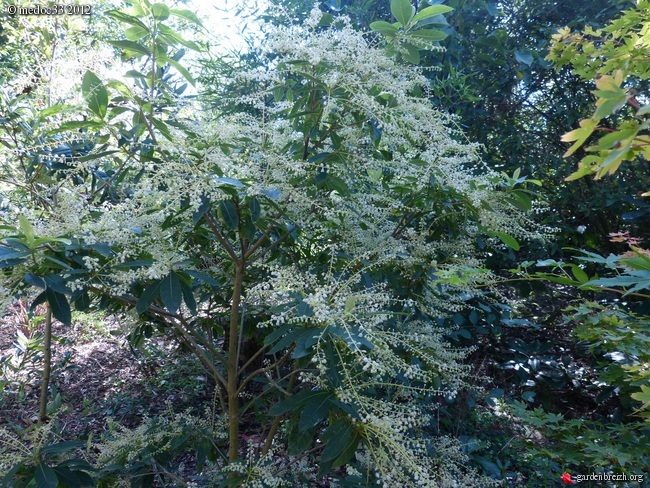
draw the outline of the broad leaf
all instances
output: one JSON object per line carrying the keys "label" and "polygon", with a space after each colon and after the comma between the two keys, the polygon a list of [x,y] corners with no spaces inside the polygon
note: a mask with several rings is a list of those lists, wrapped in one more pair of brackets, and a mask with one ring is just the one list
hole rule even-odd
{"label": "broad leaf", "polygon": [[153,16],[156,20],[161,21],[166,20],[170,15],[170,9],[165,4],[161,3],[157,3],[152,6],[152,12]]}
{"label": "broad leaf", "polygon": [[162,281],[160,291],[161,298],[168,311],[172,313],[176,313],[181,305],[183,295],[180,281],[177,274],[173,271],[170,272]]}
{"label": "broad leaf", "polygon": [[225,200],[220,202],[219,207],[219,213],[227,227],[231,229],[237,229],[239,225],[239,217],[236,208],[232,202],[227,200]]}
{"label": "broad leaf", "polygon": [[403,58],[407,61],[415,65],[419,64],[420,60],[419,48],[409,43],[402,43],[402,47],[406,49],[406,52],[402,53]]}
{"label": "broad leaf", "polygon": [[448,12],[453,10],[453,8],[445,5],[433,5],[423,9],[416,14],[413,18],[413,22],[415,22]]}
{"label": "broad leaf", "polygon": [[567,157],[574,153],[591,135],[598,125],[598,121],[591,119],[584,119],[579,122],[580,128],[572,131],[563,135],[560,139],[564,142],[569,142],[576,141],[566,153],[562,156]]}
{"label": "broad leaf", "polygon": [[314,427],[327,418],[329,410],[331,406],[330,400],[336,397],[331,393],[323,390],[320,395],[313,395],[306,403],[301,414],[299,424],[299,430],[302,432]]}
{"label": "broad leaf", "polygon": [[142,26],[133,26],[125,30],[125,36],[128,40],[132,41],[136,41],[145,37],[149,34],[149,30]]}
{"label": "broad leaf", "polygon": [[408,24],[415,15],[415,8],[411,4],[410,0],[391,0],[390,5],[391,12],[394,17],[404,26]]}
{"label": "broad leaf", "polygon": [[142,294],[138,299],[135,307],[138,314],[141,314],[149,308],[154,300],[159,297],[160,293],[160,289],[162,284],[162,280],[155,282],[151,284],[144,290]]}
{"label": "broad leaf", "polygon": [[395,37],[400,30],[394,25],[384,21],[377,21],[370,24],[370,28],[374,31],[389,37]]}
{"label": "broad leaf", "polygon": [[36,465],[34,473],[34,478],[36,482],[38,488],[58,488],[58,479],[55,471],[44,463],[41,462]]}
{"label": "broad leaf", "polygon": [[519,51],[519,50],[515,52],[515,59],[519,62],[520,62],[529,66],[532,64],[534,59],[532,54],[528,51]]}
{"label": "broad leaf", "polygon": [[189,10],[183,9],[170,9],[170,13],[175,16],[183,18],[198,25],[198,26],[203,27],[202,23],[196,15],[196,14]]}
{"label": "broad leaf", "polygon": [[272,406],[269,410],[269,415],[274,416],[279,416],[291,411],[296,410],[312,399],[322,397],[324,392],[321,390],[314,391],[310,390],[303,390],[298,393],[287,398]]}
{"label": "broad leaf", "polygon": [[82,92],[90,110],[101,118],[105,117],[109,99],[107,91],[100,79],[95,74],[90,71],[86,71],[82,83]]}
{"label": "broad leaf", "polygon": [[53,316],[68,327],[71,323],[71,309],[66,296],[53,290],[50,288],[46,288],[45,293],[48,302],[51,308]]}
{"label": "broad leaf", "polygon": [[259,220],[261,213],[261,207],[258,199],[254,197],[251,197],[248,203],[249,209],[251,213],[251,219],[253,223],[255,223]]}
{"label": "broad leaf", "polygon": [[194,79],[187,69],[185,68],[179,63],[173,59],[169,58],[167,58],[167,62],[175,68],[192,86],[195,86],[195,81]]}
{"label": "broad leaf", "polygon": [[349,461],[354,455],[360,440],[360,436],[354,429],[353,425],[345,420],[337,420],[334,424],[327,429],[323,434],[323,440],[329,440],[321,455],[318,474],[320,478],[332,469],[343,465]]}
{"label": "broad leaf", "polygon": [[513,237],[507,234],[498,232],[493,234],[497,237],[505,244],[509,247],[516,251],[520,250],[520,246],[517,240]]}

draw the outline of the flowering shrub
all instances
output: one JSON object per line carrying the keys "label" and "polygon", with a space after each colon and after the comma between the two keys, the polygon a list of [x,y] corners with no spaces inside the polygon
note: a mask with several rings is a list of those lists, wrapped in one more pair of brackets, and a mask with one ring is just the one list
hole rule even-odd
{"label": "flowering shrub", "polygon": [[[546,231],[529,220],[533,205],[523,177],[501,175],[481,165],[477,146],[466,142],[453,118],[434,109],[427,97],[426,81],[417,68],[399,63],[342,17],[330,25],[315,8],[303,26],[271,28],[260,65],[238,73],[233,82],[247,87],[244,95],[232,95],[225,84],[216,90],[224,105],[209,109],[205,103],[182,98],[179,79],[195,84],[194,77],[180,62],[184,49],[201,49],[174,29],[171,21],[199,23],[192,13],[139,0],[128,10],[108,13],[127,27],[124,39],[110,42],[136,67],[127,74],[135,83],[102,79],[88,70],[81,81],[83,104],[72,108],[60,104],[27,115],[15,109],[3,123],[6,131],[32,117],[40,119],[39,137],[23,131],[0,155],[15,170],[37,171],[48,176],[8,195],[23,202],[4,213],[6,235],[0,246],[1,284],[7,296],[17,296],[32,287],[42,290],[33,303],[48,302],[56,319],[70,322],[70,307],[128,308],[140,318],[131,335],[135,341],[156,332],[180,341],[195,354],[215,381],[228,432],[226,456],[216,462],[234,480],[252,485],[274,453],[289,455],[277,472],[306,459],[318,459],[318,477],[345,465],[348,480],[363,486],[475,486],[479,481],[454,440],[425,436],[437,399],[454,395],[464,384],[463,352],[447,345],[434,319],[459,309],[494,278],[481,259],[490,246],[519,248],[519,241],[545,237]],[[241,427],[253,425],[267,436],[255,445],[247,441],[248,456],[243,461]]]}

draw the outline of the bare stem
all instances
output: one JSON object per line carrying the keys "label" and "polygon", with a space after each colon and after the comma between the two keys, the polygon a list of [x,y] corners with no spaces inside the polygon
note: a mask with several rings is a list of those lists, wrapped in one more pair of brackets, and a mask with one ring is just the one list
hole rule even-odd
{"label": "bare stem", "polygon": [[52,313],[51,308],[48,303],[45,318],[45,329],[44,346],[43,373],[41,385],[39,411],[39,424],[47,421],[47,411],[48,391],[51,373],[51,350],[52,328]]}

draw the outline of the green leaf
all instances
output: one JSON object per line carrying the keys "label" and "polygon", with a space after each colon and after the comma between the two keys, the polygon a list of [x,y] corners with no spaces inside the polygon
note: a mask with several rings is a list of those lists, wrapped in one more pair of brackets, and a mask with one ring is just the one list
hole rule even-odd
{"label": "green leaf", "polygon": [[245,186],[241,181],[232,178],[224,177],[215,177],[213,181],[222,184],[218,186],[229,186],[237,188],[241,188]]}
{"label": "green leaf", "polygon": [[408,24],[415,15],[415,8],[411,4],[409,0],[391,0],[390,5],[391,12],[394,17],[404,26]]}
{"label": "green leaf", "polygon": [[519,62],[525,64],[529,66],[533,63],[534,58],[532,54],[528,51],[521,51],[517,50],[515,53],[515,59]]}
{"label": "green leaf", "polygon": [[370,24],[370,28],[374,31],[389,37],[395,37],[399,31],[397,27],[390,23],[383,21],[377,21]]}
{"label": "green leaf", "polygon": [[332,406],[330,400],[336,397],[331,393],[323,390],[320,395],[314,395],[306,402],[304,407],[302,410],[298,426],[300,431],[303,432],[313,427],[314,427],[327,418],[329,410]]}
{"label": "green leaf", "polygon": [[68,111],[74,107],[70,105],[57,104],[43,110],[39,114],[39,119],[43,120],[49,116],[58,115],[59,113]]}
{"label": "green leaf", "polygon": [[646,115],[650,113],[650,104],[647,104],[641,107],[640,107],[636,114],[638,116]]}
{"label": "green leaf", "polygon": [[318,398],[322,396],[324,392],[321,390],[314,391],[310,390],[303,390],[298,393],[287,398],[272,406],[269,410],[268,414],[271,416],[279,416],[291,411],[296,410],[305,404],[305,403],[314,398]]}
{"label": "green leaf", "polygon": [[71,326],[71,309],[66,296],[48,287],[45,291],[47,300],[50,305],[53,316],[67,326]]}
{"label": "green leaf", "polygon": [[174,60],[168,57],[167,62],[177,70],[192,86],[195,86],[195,81],[194,79],[187,69],[182,66],[181,64]]}
{"label": "green leaf", "polygon": [[172,313],[176,313],[181,305],[183,295],[180,281],[177,274],[173,271],[170,272],[162,281],[160,291],[161,297],[164,304],[168,311]]}
{"label": "green leaf", "polygon": [[107,41],[112,45],[127,52],[127,58],[134,57],[128,53],[137,53],[139,58],[143,55],[149,55],[150,51],[144,46],[138,43],[132,41],[124,40],[116,40],[112,41]]}
{"label": "green leaf", "polygon": [[36,481],[38,488],[57,488],[58,484],[58,479],[56,474],[54,470],[42,462],[36,464],[34,478]]}
{"label": "green leaf", "polygon": [[321,477],[334,468],[342,466],[350,460],[354,455],[360,440],[360,436],[354,429],[353,425],[349,422],[345,420],[338,420],[324,432],[322,437],[329,440],[321,455],[318,476]]}
{"label": "green leaf", "polygon": [[419,38],[431,41],[439,41],[443,40],[448,36],[443,32],[436,29],[422,29],[420,30],[410,31],[408,34],[409,37]]}
{"label": "green leaf", "polygon": [[225,200],[220,202],[219,207],[219,213],[226,226],[232,229],[237,229],[239,225],[239,217],[236,208],[232,202],[227,200]]}
{"label": "green leaf", "polygon": [[494,233],[494,236],[498,237],[501,241],[509,247],[516,251],[520,250],[520,246],[516,239],[509,235],[504,233]]}
{"label": "green leaf", "polygon": [[18,220],[19,218],[19,224],[24,235],[28,248],[32,249],[35,237],[32,225],[28,219],[22,215],[19,215]]}
{"label": "green leaf", "polygon": [[56,129],[51,132],[53,134],[61,132],[65,132],[78,130],[83,129],[93,130],[103,128],[103,124],[95,121],[89,120],[84,121],[72,121],[66,122],[62,124]]}
{"label": "green leaf", "polygon": [[577,265],[571,265],[571,269],[574,276],[579,282],[583,283],[588,282],[589,278],[586,272],[583,270]]}
{"label": "green leaf", "polygon": [[304,453],[311,445],[313,440],[314,434],[313,430],[301,431],[298,427],[297,423],[293,423],[289,432],[287,440],[288,441],[287,454],[290,456],[294,456]]}
{"label": "green leaf", "polygon": [[[138,26],[142,28],[146,28],[145,24],[144,24],[137,18],[133,16],[127,14],[118,10],[112,10],[105,13],[109,16],[123,23],[126,23],[134,26]],[[144,16],[144,12],[140,9],[140,13]]]}
{"label": "green leaf", "polygon": [[421,10],[412,18],[413,22],[415,22],[448,12],[453,10],[453,8],[445,5],[432,5]]}
{"label": "green leaf", "polygon": [[199,45],[192,41],[185,39],[182,35],[165,25],[160,25],[159,28],[160,31],[165,40],[171,44],[177,43],[196,51],[200,51],[201,49]]}
{"label": "green leaf", "polygon": [[593,119],[584,119],[579,122],[580,128],[572,131],[563,135],[560,139],[564,142],[569,142],[576,141],[571,147],[562,157],[567,157],[574,153],[591,135],[598,125],[598,121]]}
{"label": "green leaf", "polygon": [[39,276],[33,273],[26,273],[24,276],[24,281],[30,285],[33,286],[43,289],[47,288],[46,287],[45,281]]}
{"label": "green leaf", "polygon": [[196,302],[191,287],[183,279],[179,277],[184,301],[192,314],[196,314],[197,308]]}
{"label": "green leaf", "polygon": [[255,223],[259,220],[261,213],[261,207],[258,199],[254,197],[251,197],[248,203],[249,209],[251,213],[251,219],[253,223]]}
{"label": "green leaf", "polygon": [[345,312],[348,313],[352,312],[356,304],[357,300],[357,296],[355,295],[350,295],[346,298],[345,307]]}
{"label": "green leaf", "polygon": [[203,28],[203,26],[201,22],[194,12],[185,9],[179,10],[181,9],[170,9],[170,14],[179,17],[183,18]]}
{"label": "green leaf", "polygon": [[415,65],[417,65],[420,61],[419,48],[409,43],[405,43],[401,46],[406,49],[406,53],[402,53],[403,58],[407,61]]}
{"label": "green leaf", "polygon": [[156,20],[161,21],[166,20],[170,15],[170,9],[165,4],[161,3],[157,3],[151,6],[153,16]]}
{"label": "green leaf", "polygon": [[82,92],[90,110],[101,118],[105,116],[109,100],[107,91],[100,79],[95,74],[90,71],[86,71],[82,81]]}
{"label": "green leaf", "polygon": [[643,270],[650,271],[650,257],[647,256],[635,249],[635,255],[631,257],[627,257],[620,260],[620,263],[626,266],[635,270]]}
{"label": "green leaf", "polygon": [[136,303],[136,310],[138,314],[142,314],[144,312],[150,307],[152,303],[160,294],[160,289],[162,284],[162,280],[155,282],[151,284],[144,290],[142,294],[138,299]]}
{"label": "green leaf", "polygon": [[45,446],[40,451],[41,454],[52,454],[57,455],[70,452],[79,449],[86,447],[86,443],[81,441],[64,441],[58,443]]}
{"label": "green leaf", "polygon": [[145,37],[149,34],[149,30],[142,26],[133,26],[125,30],[125,36],[128,40],[132,41],[136,41]]}
{"label": "green leaf", "polygon": [[650,387],[644,385],[640,385],[642,392],[636,392],[629,395],[634,399],[638,401],[643,402],[645,408],[650,407]]}
{"label": "green leaf", "polygon": [[155,118],[152,118],[151,121],[156,128],[160,131],[165,138],[171,142],[175,142],[165,122]]}

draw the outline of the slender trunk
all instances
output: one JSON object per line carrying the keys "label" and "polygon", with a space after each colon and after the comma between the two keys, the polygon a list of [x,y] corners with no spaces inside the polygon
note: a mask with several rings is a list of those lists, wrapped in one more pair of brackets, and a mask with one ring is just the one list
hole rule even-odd
{"label": "slender trunk", "polygon": [[[273,440],[281,422],[282,415],[275,417],[268,434],[264,445],[262,451],[261,456],[264,457],[269,451],[272,446]],[[294,363],[294,370],[289,379],[289,383],[287,389],[287,393],[292,393],[295,382],[298,372],[298,366],[297,359]]]}
{"label": "slender trunk", "polygon": [[232,299],[228,341],[227,384],[228,407],[229,417],[229,461],[235,461],[238,457],[239,441],[239,424],[238,381],[239,368],[237,354],[237,350],[239,339],[239,335],[243,332],[239,330],[239,311],[245,266],[245,262],[243,258],[237,264],[235,281]]}
{"label": "slender trunk", "polygon": [[44,423],[47,419],[47,413],[48,393],[51,371],[51,349],[52,327],[52,312],[48,303],[46,311],[45,322],[44,353],[44,361],[42,379],[40,396],[39,415],[39,423]]}

